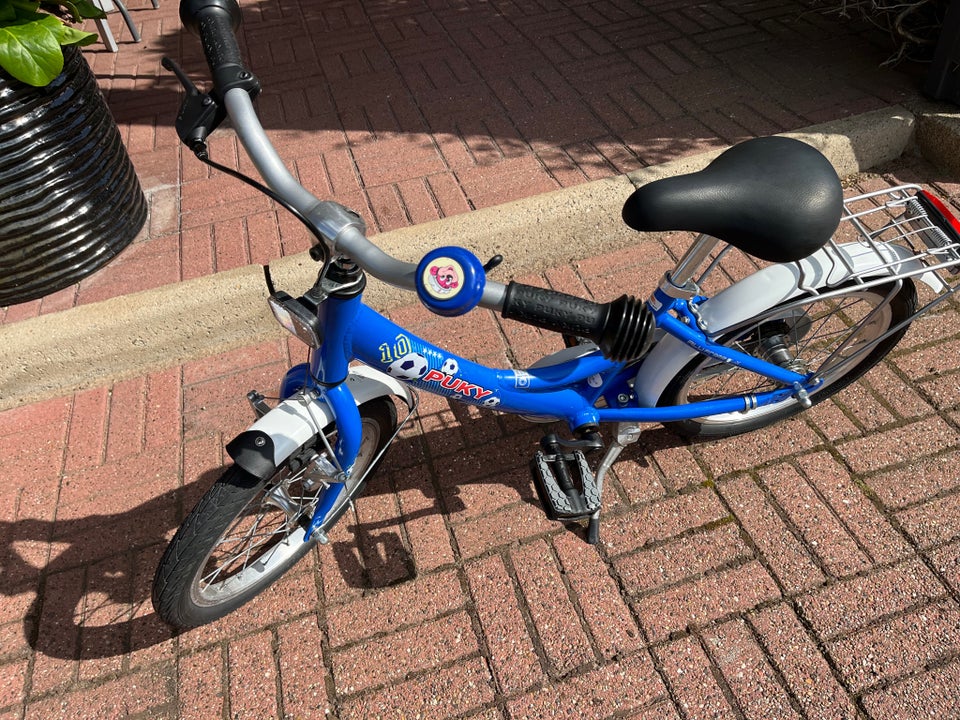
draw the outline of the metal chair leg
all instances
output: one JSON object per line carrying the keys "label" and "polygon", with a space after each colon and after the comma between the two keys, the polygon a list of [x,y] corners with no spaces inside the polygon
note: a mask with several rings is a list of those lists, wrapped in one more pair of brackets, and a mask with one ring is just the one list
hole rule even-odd
{"label": "metal chair leg", "polygon": [[133,41],[139,43],[141,39],[140,35],[133,21],[128,12],[126,7],[121,0],[112,0],[121,14],[127,26],[131,33]]}

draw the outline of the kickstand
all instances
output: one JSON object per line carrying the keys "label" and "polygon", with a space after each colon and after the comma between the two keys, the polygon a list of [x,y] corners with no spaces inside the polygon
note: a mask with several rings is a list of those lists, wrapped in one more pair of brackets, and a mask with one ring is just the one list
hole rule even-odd
{"label": "kickstand", "polygon": [[[598,492],[602,492],[603,484],[606,474],[625,447],[634,443],[639,439],[641,430],[640,425],[636,423],[625,423],[618,423],[616,440],[609,446],[597,470],[596,477]],[[600,541],[600,515],[601,511],[599,507],[589,518],[586,541],[591,545],[597,545]]]}
{"label": "kickstand", "polygon": [[600,527],[599,516],[599,511],[598,511],[589,517],[586,542],[591,545],[597,545],[599,542],[599,531]]}

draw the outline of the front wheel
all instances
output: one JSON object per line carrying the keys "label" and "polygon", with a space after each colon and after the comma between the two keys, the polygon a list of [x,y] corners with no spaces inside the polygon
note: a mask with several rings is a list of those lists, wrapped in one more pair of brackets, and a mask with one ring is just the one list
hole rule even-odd
{"label": "front wheel", "polygon": [[[334,469],[324,445],[317,435],[281,462],[273,477],[262,481],[236,466],[229,467],[193,509],[173,538],[157,568],[153,588],[153,606],[163,621],[178,627],[193,627],[219,619],[252,599],[285,573],[315,545],[316,538],[304,543],[305,529]],[[397,424],[396,409],[388,399],[379,398],[360,405],[362,435],[358,456],[346,486],[326,517],[335,519],[347,509],[349,497],[373,470],[371,466],[393,434]],[[332,425],[323,432],[332,448],[337,433]]]}
{"label": "front wheel", "polygon": [[[909,323],[878,342],[869,351],[858,353],[914,314],[917,302],[916,288],[910,279],[868,288],[850,285],[845,293],[830,298],[814,297],[782,303],[762,313],[723,336],[720,344],[769,360],[802,374],[814,373],[825,381],[810,398],[814,404],[832,396],[863,375],[893,349],[907,331]],[[716,359],[698,356],[680,371],[667,386],[659,404],[665,406],[771,391],[783,386],[774,381]],[[721,414],[670,423],[669,427],[687,437],[722,438],[756,430],[799,413],[804,408],[796,399],[790,398],[781,402],[745,411]]]}

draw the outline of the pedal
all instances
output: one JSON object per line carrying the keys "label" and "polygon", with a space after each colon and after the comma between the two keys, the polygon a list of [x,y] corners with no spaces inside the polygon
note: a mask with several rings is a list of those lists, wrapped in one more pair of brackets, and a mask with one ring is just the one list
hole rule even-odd
{"label": "pedal", "polygon": [[594,476],[582,451],[575,450],[568,453],[550,453],[538,451],[531,462],[531,468],[535,487],[545,513],[550,520],[572,521],[585,519],[595,513],[601,506],[601,495]]}

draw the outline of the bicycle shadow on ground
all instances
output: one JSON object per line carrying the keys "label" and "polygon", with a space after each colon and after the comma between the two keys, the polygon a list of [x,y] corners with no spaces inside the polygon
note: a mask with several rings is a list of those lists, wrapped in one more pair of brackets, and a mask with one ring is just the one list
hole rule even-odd
{"label": "bicycle shadow on ground", "polygon": [[[4,578],[0,594],[21,599],[33,594],[23,618],[23,638],[33,649],[50,657],[78,660],[118,656],[168,640],[172,632],[155,617],[150,604],[150,589],[153,573],[168,538],[188,507],[214,482],[220,471],[207,471],[188,486],[162,494],[130,510],[114,514],[92,515],[78,519],[51,521],[29,519],[0,525],[0,575]],[[50,553],[45,563],[35,558]]]}
{"label": "bicycle shadow on ground", "polygon": [[[154,614],[150,597],[153,575],[167,543],[186,513],[222,473],[223,468],[210,468],[184,487],[159,495],[125,512],[58,521],[29,520],[0,524],[0,593],[11,603],[23,604],[22,634],[26,644],[47,657],[76,661],[117,658],[169,641],[176,633]],[[464,517],[483,520],[484,508],[470,508],[471,501],[488,497],[495,506],[530,505],[542,512],[526,466],[543,434],[560,429],[553,425],[537,425],[493,412],[470,418],[456,402],[458,421],[453,427],[401,438],[394,445],[353,511],[336,526],[329,544],[318,549],[332,555],[321,571],[339,574],[338,582],[355,589],[368,590],[406,582],[419,574],[405,527],[422,519],[439,518],[442,523],[462,522]],[[452,431],[484,439],[476,445],[438,456],[432,449],[447,445]],[[623,456],[643,459],[643,450],[630,449]],[[392,457],[401,467],[390,467]]]}
{"label": "bicycle shadow on ground", "polygon": [[[488,522],[495,525],[507,517],[519,523],[531,514],[544,514],[531,477],[530,463],[542,437],[550,432],[568,438],[566,423],[532,423],[513,416],[485,412],[476,417],[457,402],[449,403],[458,422],[404,442],[390,458],[400,456],[403,467],[375,475],[356,505],[356,513],[343,517],[328,545],[344,582],[350,587],[368,590],[414,580],[418,571],[413,539],[406,534],[423,517],[440,517],[449,532],[445,536],[437,526],[425,532],[440,545],[457,536],[457,527]],[[650,452],[687,444],[682,438],[659,426],[653,425],[643,431],[639,442],[625,448],[605,482],[603,508],[606,513],[622,503],[630,503],[647,491],[658,496],[663,488],[636,488],[654,477]],[[617,473],[629,467],[628,473],[645,475],[641,481],[634,477],[632,490],[624,490]],[[586,524],[573,522],[563,525],[586,542]],[[599,464],[603,451],[588,455],[588,462],[594,469]],[[458,441],[465,434],[480,440],[465,448]],[[612,440],[610,427],[600,429],[606,446]],[[437,453],[437,449],[450,444],[455,450]],[[669,492],[675,490],[668,478],[665,483]]]}

